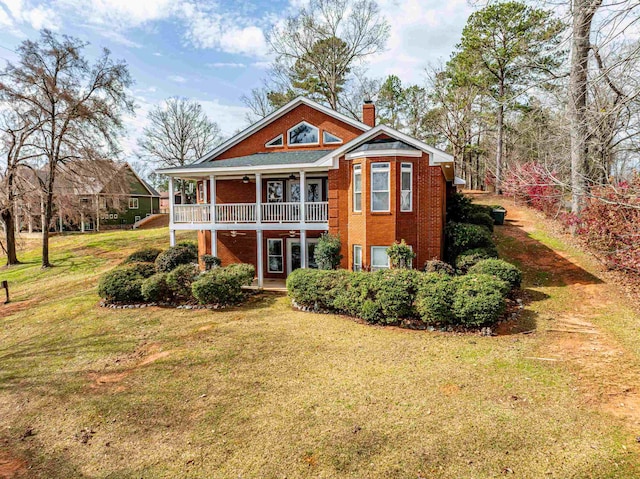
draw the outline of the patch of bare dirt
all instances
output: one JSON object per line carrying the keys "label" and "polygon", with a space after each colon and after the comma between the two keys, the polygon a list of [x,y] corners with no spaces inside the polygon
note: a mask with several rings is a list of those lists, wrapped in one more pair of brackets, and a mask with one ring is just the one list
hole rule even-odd
{"label": "patch of bare dirt", "polygon": [[6,317],[28,309],[32,305],[38,301],[34,299],[22,301],[12,301],[6,305],[4,302],[5,299],[4,294],[4,290],[0,290],[0,317]]}
{"label": "patch of bare dirt", "polygon": [[26,472],[26,462],[20,459],[13,457],[6,452],[0,451],[0,479],[13,479],[23,477]]}
{"label": "patch of bare dirt", "polygon": [[[121,369],[113,372],[93,372],[88,375],[89,380],[91,381],[90,388],[95,389],[107,387],[115,387],[115,392],[120,392],[125,390],[125,386],[117,385],[132,374],[138,369],[162,359],[169,357],[174,351],[171,350],[163,351],[159,343],[143,343],[131,353],[124,357],[113,360],[111,364],[114,364]],[[104,365],[107,370],[111,365]]]}
{"label": "patch of bare dirt", "polygon": [[628,424],[635,426],[640,425],[640,373],[635,367],[635,359],[613,338],[594,324],[591,319],[602,314],[617,301],[625,301],[617,286],[603,281],[582,268],[575,259],[563,252],[557,251],[542,245],[528,234],[536,230],[536,224],[524,216],[522,207],[508,205],[508,224],[501,228],[502,233],[515,239],[523,246],[511,255],[537,270],[549,273],[550,286],[562,286],[568,289],[569,294],[565,309],[554,317],[545,333],[547,337],[539,353],[542,359],[560,362],[568,367],[576,376],[579,389],[586,403],[600,408],[626,420]]}

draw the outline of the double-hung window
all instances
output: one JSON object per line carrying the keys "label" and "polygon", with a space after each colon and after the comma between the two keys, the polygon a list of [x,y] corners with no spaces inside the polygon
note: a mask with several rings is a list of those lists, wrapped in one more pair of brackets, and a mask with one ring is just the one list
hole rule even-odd
{"label": "double-hung window", "polygon": [[362,246],[360,245],[353,245],[353,271],[361,271],[362,269]]}
{"label": "double-hung window", "polygon": [[390,163],[371,163],[371,212],[386,212],[390,211]]}
{"label": "double-hung window", "polygon": [[283,239],[267,239],[268,267],[268,273],[283,273]]}
{"label": "double-hung window", "polygon": [[389,269],[389,258],[386,251],[388,247],[382,246],[371,246],[371,270],[376,271],[382,269]]}
{"label": "double-hung window", "polygon": [[137,198],[129,198],[129,206],[128,204],[129,209],[139,209],[139,199]]}
{"label": "double-hung window", "polygon": [[353,165],[353,211],[358,212],[362,211],[362,165],[358,164]]}
{"label": "double-hung window", "polygon": [[401,163],[401,189],[400,200],[401,206],[400,210],[403,212],[411,212],[413,207],[412,201],[413,165],[412,163]]}

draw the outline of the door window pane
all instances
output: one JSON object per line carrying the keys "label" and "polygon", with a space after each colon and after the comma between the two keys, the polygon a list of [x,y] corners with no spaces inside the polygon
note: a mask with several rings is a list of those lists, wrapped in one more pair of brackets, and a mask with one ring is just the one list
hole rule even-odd
{"label": "door window pane", "polygon": [[318,268],[317,264],[315,260],[315,252],[316,242],[309,242],[307,245],[307,258],[308,268],[314,269]]}
{"label": "door window pane", "polygon": [[284,189],[282,181],[267,181],[267,202],[283,202],[284,198]]}
{"label": "door window pane", "polygon": [[273,273],[283,273],[283,239],[268,239],[267,242],[268,264],[268,272]]}
{"label": "door window pane", "polygon": [[380,269],[389,269],[389,260],[388,256],[386,252],[387,247],[377,247],[375,246],[371,248],[371,268],[373,272]]}

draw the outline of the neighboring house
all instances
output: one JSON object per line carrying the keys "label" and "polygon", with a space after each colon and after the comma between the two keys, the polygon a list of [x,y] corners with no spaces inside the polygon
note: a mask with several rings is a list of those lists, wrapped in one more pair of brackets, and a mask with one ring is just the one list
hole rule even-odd
{"label": "neighboring house", "polygon": [[363,105],[363,123],[304,98],[297,98],[227,141],[193,164],[184,167],[163,169],[158,172],[169,176],[169,191],[174,191],[174,180],[178,178],[198,181],[198,204],[186,205],[170,204],[170,226],[171,244],[175,244],[175,230],[199,230],[199,254],[213,254],[221,258],[223,265],[236,262],[253,263],[256,267],[258,284],[262,285],[263,278],[284,278],[295,268],[314,267],[313,252],[320,235],[326,231],[339,235],[342,243],[342,267],[356,270],[385,268],[390,265],[385,249],[395,241],[405,240],[417,254],[413,267],[421,266],[426,260],[442,257],[447,193],[453,189],[454,165],[450,155],[384,125],[375,126],[375,107],[371,102]]}
{"label": "neighboring house", "polygon": [[[119,163],[107,160],[82,160],[62,166],[56,178],[54,189],[55,224],[50,228],[60,231],[97,231],[118,228],[130,228],[136,222],[152,214],[160,213],[160,194],[139,176],[128,163]],[[20,229],[36,230],[42,230],[41,207],[42,202],[38,194],[28,207],[22,207],[18,216]],[[44,182],[44,172],[39,171],[38,174]]]}

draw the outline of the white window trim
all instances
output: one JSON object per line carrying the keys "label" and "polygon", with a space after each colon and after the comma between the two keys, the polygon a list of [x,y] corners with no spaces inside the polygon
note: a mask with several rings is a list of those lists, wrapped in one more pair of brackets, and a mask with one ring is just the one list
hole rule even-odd
{"label": "white window trim", "polygon": [[[269,203],[279,203],[286,202],[285,180],[269,180],[267,181],[266,198],[266,202]],[[270,184],[274,184],[277,183],[281,184],[282,190],[282,197],[280,201],[270,201],[269,194],[269,188]]]}
{"label": "white window trim", "polygon": [[[284,273],[284,258],[283,239],[279,238],[267,238],[267,269],[268,273]],[[282,267],[279,271],[271,269],[270,257],[279,257],[282,259],[281,263]],[[281,254],[279,255],[272,255],[269,253],[270,249],[269,246],[270,242],[279,242],[280,246]]]}
{"label": "white window trim", "polygon": [[[289,147],[300,147],[318,145],[320,144],[320,132],[319,128],[305,121],[303,121],[290,128],[287,132],[287,143]],[[290,142],[290,132],[296,128],[303,124],[307,125],[313,128],[317,131],[317,136],[318,140],[313,143],[298,143],[294,144]]]}
{"label": "white window trim", "polygon": [[[328,131],[324,130],[323,129],[322,136],[323,144],[330,145],[338,144],[342,144],[344,142],[341,138],[334,134]],[[336,141],[329,141],[327,140],[325,135],[330,135],[336,138],[338,140]]]}
{"label": "white window trim", "polygon": [[[390,261],[386,251],[388,247],[384,246],[371,246],[371,262],[370,260],[371,266],[371,271],[374,271],[382,269],[390,269]],[[375,249],[380,249],[384,250],[387,261],[386,265],[374,265],[373,262],[374,254],[373,254]]]}
{"label": "white window trim", "polygon": [[[352,267],[353,271],[362,271],[362,246],[360,245],[354,244],[353,247],[353,265]],[[357,255],[356,254],[356,250],[359,250],[360,254],[359,255],[359,263],[356,262]]]}
{"label": "white window trim", "polygon": [[[401,194],[400,203],[400,212],[413,212],[413,163],[401,163],[400,186],[400,196]],[[402,176],[406,168],[408,172],[410,177],[410,186],[409,190],[402,190]],[[409,196],[409,209],[402,209],[402,193],[405,191],[409,191],[410,195]]]}
{"label": "white window trim", "polygon": [[[265,143],[265,147],[268,148],[280,148],[284,147],[284,138],[282,133],[274,138]],[[283,142],[277,145],[273,145],[272,143],[279,140],[279,139]]]}
{"label": "white window trim", "polygon": [[[390,163],[386,162],[380,162],[376,163],[371,163],[370,168],[370,197],[371,203],[370,208],[371,212],[390,212],[391,204],[391,193],[390,188],[391,170]],[[373,186],[373,179],[374,171],[379,171],[384,170],[382,165],[386,165],[387,179],[387,190],[374,191]],[[374,209],[374,204],[373,197],[374,193],[384,193],[384,192],[388,193],[388,205],[387,209],[379,210]],[[379,165],[377,167],[374,165]]]}
{"label": "white window trim", "polygon": [[[353,173],[353,195],[352,199],[353,205],[353,212],[362,212],[362,164],[354,164],[352,169]],[[359,173],[357,173],[360,177],[360,192],[356,191],[355,187],[356,181],[355,183],[356,171]],[[356,210],[356,194],[360,193],[360,208]]]}
{"label": "white window trim", "polygon": [[[137,198],[129,198],[128,205],[128,209],[139,209],[139,199]],[[132,202],[134,205],[136,206],[132,206]]]}

